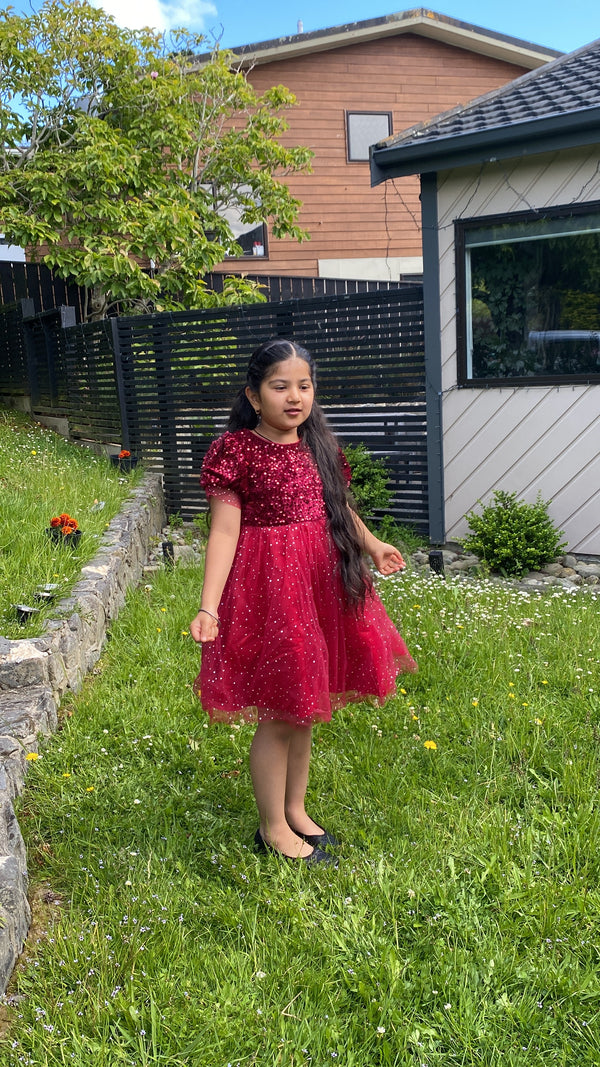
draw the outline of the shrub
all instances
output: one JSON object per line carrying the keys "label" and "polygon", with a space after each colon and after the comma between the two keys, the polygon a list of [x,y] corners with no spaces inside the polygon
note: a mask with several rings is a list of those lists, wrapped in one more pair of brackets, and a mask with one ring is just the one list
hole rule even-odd
{"label": "shrub", "polygon": [[400,524],[390,515],[386,513],[383,518],[372,526],[377,537],[383,541],[395,545],[405,556],[427,544],[428,540],[426,536],[418,532],[412,525]]}
{"label": "shrub", "polygon": [[471,510],[466,517],[473,532],[462,541],[463,548],[473,552],[488,564],[491,569],[509,576],[518,576],[529,570],[536,570],[555,559],[566,546],[566,542],[561,541],[562,532],[557,530],[547,512],[548,503],[543,501],[539,493],[534,505],[517,499],[516,493],[495,491],[492,503],[484,507],[480,515]]}
{"label": "shrub", "polygon": [[352,472],[351,491],[356,508],[365,525],[375,533],[382,541],[393,544],[406,554],[422,546],[425,539],[413,527],[399,524],[389,512],[376,520],[374,516],[375,511],[386,511],[389,507],[392,495],[391,491],[387,488],[390,476],[384,460],[374,458],[364,444],[360,443],[345,447],[344,451]]}
{"label": "shrub", "polygon": [[356,510],[364,522],[372,519],[375,510],[384,510],[388,508],[391,500],[391,492],[387,487],[389,479],[389,473],[383,460],[374,458],[364,444],[360,443],[345,447],[344,451],[352,472],[351,490],[356,506]]}

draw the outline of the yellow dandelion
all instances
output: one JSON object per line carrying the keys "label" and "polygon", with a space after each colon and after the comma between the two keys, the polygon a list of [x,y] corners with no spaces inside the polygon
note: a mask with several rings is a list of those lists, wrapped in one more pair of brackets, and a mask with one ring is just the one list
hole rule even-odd
{"label": "yellow dandelion", "polygon": [[509,687],[514,687],[515,683],[511,682],[509,682]]}
{"label": "yellow dandelion", "polygon": [[185,630],[182,630],[181,633],[183,636],[187,636],[189,635],[189,631]]}
{"label": "yellow dandelion", "polygon": [[516,698],[515,694],[511,692],[511,693],[508,694],[509,699],[516,699]]}
{"label": "yellow dandelion", "polygon": [[545,680],[545,679],[541,681],[541,684],[545,685],[549,684],[547,680]]}
{"label": "yellow dandelion", "polygon": [[431,740],[428,740],[424,742],[424,747],[429,750],[435,750],[437,749],[437,745],[435,741]]}
{"label": "yellow dandelion", "polygon": [[529,707],[528,702],[523,702],[522,705],[524,707]]}
{"label": "yellow dandelion", "polygon": [[412,720],[414,721],[418,721],[418,717],[417,715],[413,713],[411,716]]}
{"label": "yellow dandelion", "polygon": [[95,786],[91,786],[86,788],[86,792],[90,793],[90,792],[94,791]]}
{"label": "yellow dandelion", "polygon": [[26,755],[25,759],[28,761],[34,761],[38,759],[39,758],[39,754],[34,752],[31,752]]}
{"label": "yellow dandelion", "polygon": [[161,607],[161,609],[159,609],[163,612],[166,612],[167,609],[165,607]]}
{"label": "yellow dandelion", "polygon": [[478,699],[472,699],[471,704],[472,702],[472,706],[476,707],[480,704],[479,703]]}
{"label": "yellow dandelion", "polygon": [[407,693],[406,689],[402,688],[401,687],[400,692],[402,695],[406,695]]}
{"label": "yellow dandelion", "polygon": [[31,453],[31,455],[36,456],[34,455],[38,455],[37,454],[36,450],[32,450]]}
{"label": "yellow dandelion", "polygon": [[539,726],[543,725],[544,720],[539,718],[540,717],[535,717],[534,719],[534,723]]}
{"label": "yellow dandelion", "polygon": [[161,628],[158,628],[157,626],[157,632],[159,633],[161,632]]}
{"label": "yellow dandelion", "polygon": [[63,773],[62,777],[66,779],[71,777],[71,773],[70,772],[66,772],[64,773]]}

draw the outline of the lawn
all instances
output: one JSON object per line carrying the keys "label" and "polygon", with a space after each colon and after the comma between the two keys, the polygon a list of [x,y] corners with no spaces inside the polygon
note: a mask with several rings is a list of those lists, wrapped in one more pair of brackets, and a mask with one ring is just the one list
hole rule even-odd
{"label": "lawn", "polygon": [[[57,596],[64,596],[80,574],[81,566],[96,554],[99,540],[110,520],[120,509],[131,488],[139,479],[139,472],[123,477],[106,457],[97,455],[87,448],[74,445],[55,433],[40,426],[25,415],[0,408],[0,634],[11,639],[40,634],[44,618],[53,610],[35,599],[38,587],[48,584],[58,585]],[[75,518],[83,532],[76,550],[52,543],[46,532],[52,517],[65,513]],[[24,627],[19,625],[14,603],[37,607],[38,611]]]}
{"label": "lawn", "polygon": [[178,569],[160,572],[130,595],[93,678],[63,705],[61,729],[32,764],[18,813],[29,851],[36,929],[9,991],[3,1017],[0,1057],[10,1067],[157,1065],[164,1067],[319,1067],[337,1063],[346,1067],[548,1067],[596,1067],[600,1060],[600,822],[597,800],[600,777],[600,602],[588,593],[527,594],[486,581],[474,584],[414,573],[383,580],[379,589],[420,665],[384,707],[350,706],[315,731],[310,810],[343,838],[339,870],[306,868],[255,855],[250,846],[257,825],[247,765],[251,726],[209,728],[190,688],[200,659],[186,626],[197,608],[201,574]]}

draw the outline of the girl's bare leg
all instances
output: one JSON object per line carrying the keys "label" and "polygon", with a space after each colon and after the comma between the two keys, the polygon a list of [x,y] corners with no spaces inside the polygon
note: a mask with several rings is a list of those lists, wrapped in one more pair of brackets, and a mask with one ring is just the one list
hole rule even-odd
{"label": "girl's bare leg", "polygon": [[312,734],[312,726],[295,727],[288,748],[286,790],[285,788],[285,814],[288,824],[301,833],[310,834],[319,834],[323,832],[323,828],[318,826],[307,814],[305,810],[305,798],[307,789],[310,763]]}
{"label": "girl's bare leg", "polygon": [[254,792],[260,819],[260,832],[263,839],[285,855],[297,857],[310,855],[313,849],[290,829],[286,819],[285,806],[289,751],[295,728],[287,723],[274,720],[258,723],[250,749],[250,768]]}

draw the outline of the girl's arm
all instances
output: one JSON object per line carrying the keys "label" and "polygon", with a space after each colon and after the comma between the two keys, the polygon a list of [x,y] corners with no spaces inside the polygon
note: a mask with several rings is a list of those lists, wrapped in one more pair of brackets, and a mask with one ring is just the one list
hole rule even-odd
{"label": "girl's arm", "polygon": [[362,548],[372,559],[379,572],[385,575],[389,575],[405,568],[406,564],[400,552],[395,546],[380,541],[364,524],[356,512],[350,509]]}
{"label": "girl's arm", "polygon": [[214,641],[218,634],[217,616],[222,593],[234,559],[240,532],[241,516],[241,509],[212,496],[210,501],[211,515],[211,524],[206,551],[204,580],[201,598],[201,607],[206,611],[199,611],[190,624],[190,633],[195,641],[201,643]]}

